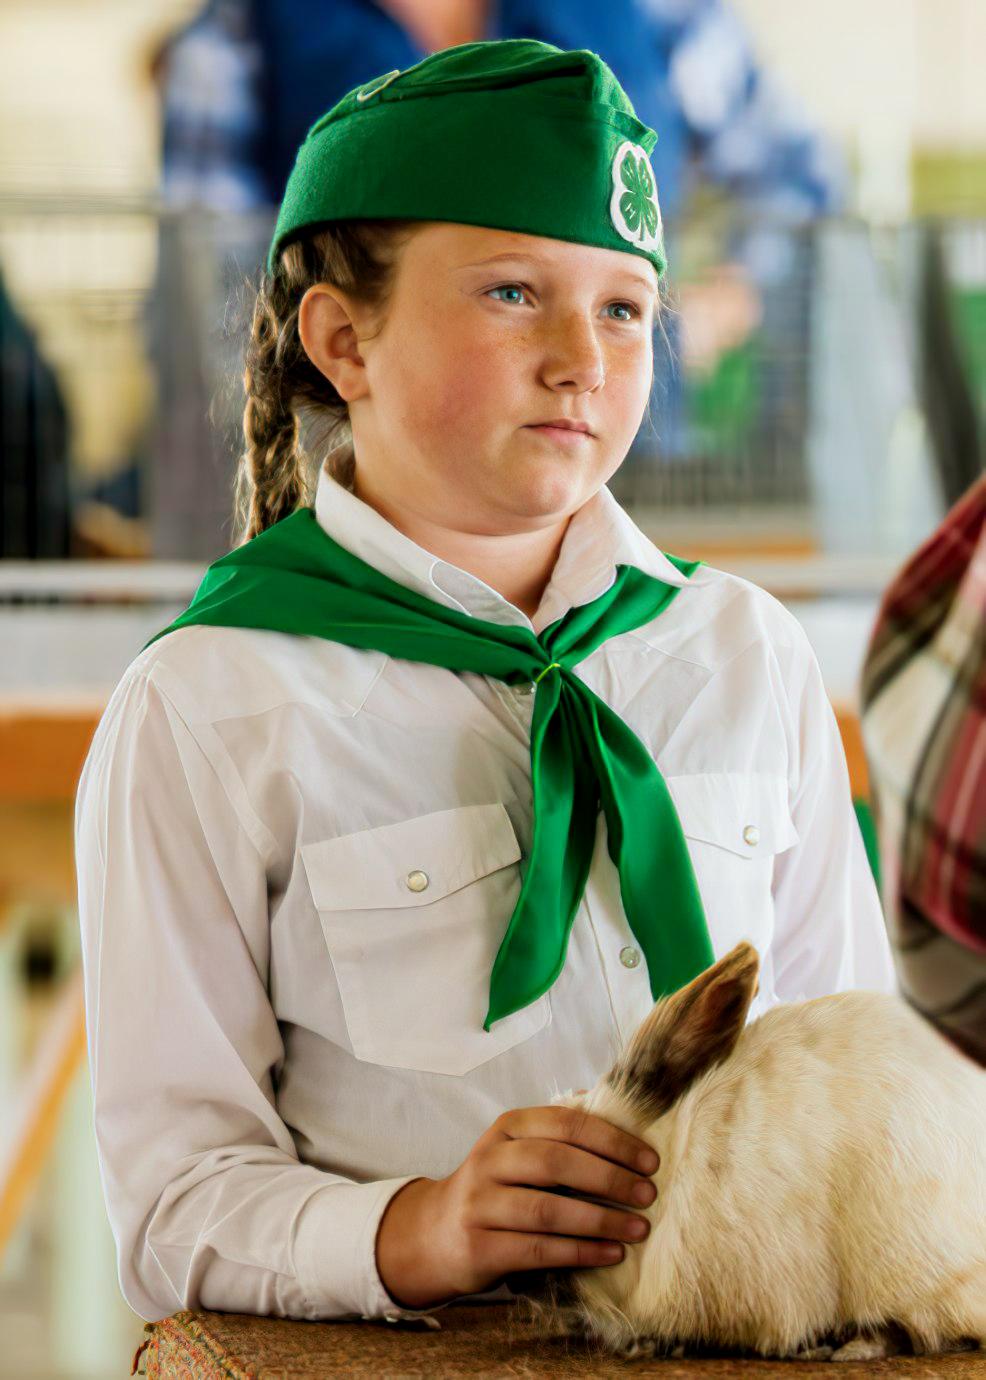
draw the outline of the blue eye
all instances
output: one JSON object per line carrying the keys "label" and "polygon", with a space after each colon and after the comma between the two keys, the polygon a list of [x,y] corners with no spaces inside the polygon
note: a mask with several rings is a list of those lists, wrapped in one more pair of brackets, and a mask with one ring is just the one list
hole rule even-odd
{"label": "blue eye", "polygon": [[[639,309],[633,304],[627,301],[617,301],[607,305],[628,309],[633,315],[628,318],[610,318],[624,321],[636,319],[642,315]],[[526,285],[515,283],[510,283],[496,286],[488,290],[488,293],[504,291],[526,291]]]}
{"label": "blue eye", "polygon": [[503,290],[517,290],[522,285],[516,284],[506,284],[504,285],[499,285],[489,290],[491,292],[497,292]]}

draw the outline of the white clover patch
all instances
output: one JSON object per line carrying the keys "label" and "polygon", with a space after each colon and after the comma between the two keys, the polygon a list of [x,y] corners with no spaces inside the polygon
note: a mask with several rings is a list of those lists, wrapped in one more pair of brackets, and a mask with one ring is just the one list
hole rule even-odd
{"label": "white clover patch", "polygon": [[610,201],[611,219],[620,236],[643,250],[659,250],[662,246],[662,221],[654,177],[648,155],[641,146],[630,141],[623,141],[618,148],[612,163],[613,190]]}

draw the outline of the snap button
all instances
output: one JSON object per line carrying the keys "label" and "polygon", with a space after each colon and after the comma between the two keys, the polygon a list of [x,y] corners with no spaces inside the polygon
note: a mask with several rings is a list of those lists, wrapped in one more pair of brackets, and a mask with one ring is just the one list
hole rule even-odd
{"label": "snap button", "polygon": [[429,878],[425,872],[418,870],[414,870],[407,875],[406,882],[406,886],[413,891],[419,892],[425,889],[429,884]]}
{"label": "snap button", "polygon": [[746,843],[751,846],[755,846],[759,842],[760,836],[760,830],[754,825],[747,825],[743,831],[743,838]]}
{"label": "snap button", "polygon": [[639,965],[641,957],[640,951],[636,948],[632,946],[626,946],[620,952],[620,959],[624,966],[628,968],[634,968]]}

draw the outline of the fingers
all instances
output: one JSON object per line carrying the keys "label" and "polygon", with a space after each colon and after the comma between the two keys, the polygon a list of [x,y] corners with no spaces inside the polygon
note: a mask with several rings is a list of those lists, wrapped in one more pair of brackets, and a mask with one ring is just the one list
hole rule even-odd
{"label": "fingers", "polygon": [[[476,1292],[491,1280],[522,1272],[594,1267],[619,1263],[625,1256],[624,1242],[641,1242],[651,1226],[638,1210],[654,1202],[657,1190],[649,1178],[659,1168],[660,1158],[644,1141],[580,1107],[551,1105],[512,1109],[501,1114],[475,1144],[469,1156],[447,1181],[451,1216],[456,1224],[457,1253],[454,1271],[459,1292]],[[639,1212],[620,1210],[618,1203],[634,1204]]]}
{"label": "fingers", "polygon": [[522,1271],[530,1271],[575,1268],[590,1268],[618,1264],[625,1256],[625,1247],[618,1242],[584,1239],[559,1235],[539,1235],[509,1231],[493,1231],[488,1234],[485,1256],[486,1262],[497,1275],[517,1274]]}
{"label": "fingers", "polygon": [[659,1157],[647,1143],[581,1108],[537,1106],[511,1110],[501,1115],[490,1129],[493,1139],[504,1141],[534,1138],[568,1143],[643,1174],[653,1174],[659,1166]]}
{"label": "fingers", "polygon": [[610,1207],[537,1190],[521,1185],[504,1185],[484,1202],[482,1228],[539,1235],[555,1234],[570,1238],[595,1238],[611,1241],[640,1242],[649,1234],[650,1224],[638,1215]]}
{"label": "fingers", "polygon": [[563,1142],[528,1139],[502,1142],[488,1150],[486,1173],[494,1180],[505,1185],[527,1185],[552,1189],[558,1187],[612,1202],[648,1206],[655,1200],[656,1190],[653,1181],[579,1147]]}

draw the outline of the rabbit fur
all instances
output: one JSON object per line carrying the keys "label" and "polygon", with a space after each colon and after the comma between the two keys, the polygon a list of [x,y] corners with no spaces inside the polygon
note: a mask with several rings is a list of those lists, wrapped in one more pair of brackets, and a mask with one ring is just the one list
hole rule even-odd
{"label": "rabbit fur", "polygon": [[585,1094],[560,1093],[552,1103],[582,1108],[647,1141],[660,1155],[653,1206],[632,1209],[649,1218],[652,1230],[641,1243],[626,1243],[624,1260],[615,1266],[544,1272],[542,1297],[527,1299],[539,1320],[624,1357],[686,1354],[686,1348],[736,1348],[747,1354],[800,1359],[873,1359],[912,1348],[915,1355],[986,1345],[986,1071],[952,1046],[897,994],[852,990],[773,1007],[747,1025],[747,1014],[757,988],[759,954],[744,940],[688,985],[656,1003],[608,1073]]}

